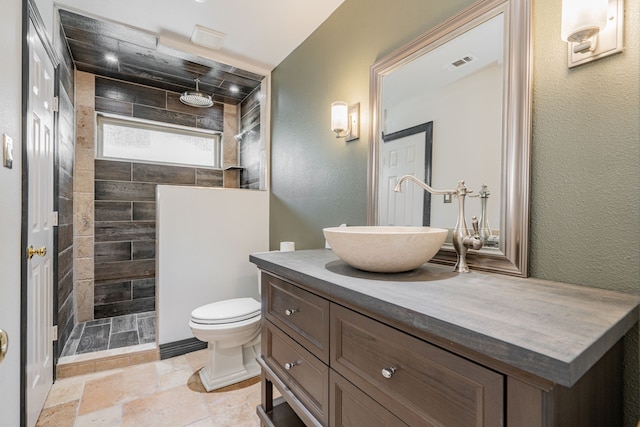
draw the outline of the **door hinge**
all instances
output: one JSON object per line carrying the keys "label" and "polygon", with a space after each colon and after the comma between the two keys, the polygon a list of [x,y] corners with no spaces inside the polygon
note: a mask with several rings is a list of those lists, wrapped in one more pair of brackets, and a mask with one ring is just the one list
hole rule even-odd
{"label": "door hinge", "polygon": [[52,341],[57,341],[58,339],[58,327],[57,325],[53,325],[52,327],[51,325],[51,331]]}
{"label": "door hinge", "polygon": [[52,108],[53,112],[59,112],[59,97],[55,96],[57,97],[53,97]]}
{"label": "door hinge", "polygon": [[59,216],[58,211],[53,211],[52,213],[51,220],[52,226],[57,227],[59,224]]}

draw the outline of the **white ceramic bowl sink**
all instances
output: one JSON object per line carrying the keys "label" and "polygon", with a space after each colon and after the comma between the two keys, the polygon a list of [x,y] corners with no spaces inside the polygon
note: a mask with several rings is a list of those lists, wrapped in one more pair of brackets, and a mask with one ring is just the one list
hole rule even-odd
{"label": "white ceramic bowl sink", "polygon": [[383,273],[394,273],[412,270],[427,262],[439,251],[447,236],[449,230],[429,227],[375,226],[349,226],[347,227],[333,227],[323,229],[324,235],[336,255],[348,264],[360,270]]}

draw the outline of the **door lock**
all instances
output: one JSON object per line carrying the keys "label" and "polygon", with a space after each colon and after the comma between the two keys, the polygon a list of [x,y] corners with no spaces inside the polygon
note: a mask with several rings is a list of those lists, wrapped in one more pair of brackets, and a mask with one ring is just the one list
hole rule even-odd
{"label": "door lock", "polygon": [[37,256],[43,257],[46,255],[47,251],[46,247],[41,247],[37,249],[34,249],[33,246],[29,246],[27,250],[27,255],[28,259],[32,259],[34,255],[39,255]]}
{"label": "door lock", "polygon": [[8,350],[8,335],[4,330],[0,329],[0,364],[3,360]]}

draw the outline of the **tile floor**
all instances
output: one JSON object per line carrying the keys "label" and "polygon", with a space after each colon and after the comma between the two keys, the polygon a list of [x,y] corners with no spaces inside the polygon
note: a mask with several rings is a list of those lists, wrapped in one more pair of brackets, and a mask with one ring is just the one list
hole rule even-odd
{"label": "tile floor", "polygon": [[199,350],[182,356],[124,368],[61,379],[53,385],[36,426],[41,427],[121,426],[150,427],[166,426],[175,427],[189,426],[194,427],[256,427],[260,425],[256,412],[261,396],[259,377],[209,393],[205,392],[197,373],[206,361],[206,350]]}
{"label": "tile floor", "polygon": [[131,346],[155,342],[156,334],[156,315],[155,311],[95,320],[78,324],[74,328],[62,352],[62,357]]}

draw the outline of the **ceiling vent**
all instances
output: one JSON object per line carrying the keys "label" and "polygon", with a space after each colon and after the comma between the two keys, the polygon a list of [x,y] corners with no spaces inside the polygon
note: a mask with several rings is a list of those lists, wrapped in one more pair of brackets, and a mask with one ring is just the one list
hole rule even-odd
{"label": "ceiling vent", "polygon": [[450,63],[444,65],[443,68],[447,69],[447,70],[451,71],[455,70],[472,62],[478,60],[478,59],[475,55],[471,54],[468,54],[464,56],[455,60]]}
{"label": "ceiling vent", "polygon": [[222,46],[226,34],[210,29],[204,27],[199,25],[195,25],[194,29],[191,36],[190,41],[195,44],[201,46],[211,49],[215,50],[219,50]]}

